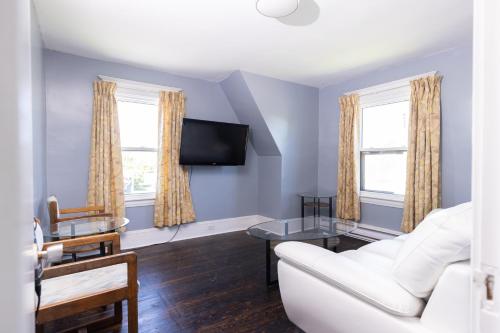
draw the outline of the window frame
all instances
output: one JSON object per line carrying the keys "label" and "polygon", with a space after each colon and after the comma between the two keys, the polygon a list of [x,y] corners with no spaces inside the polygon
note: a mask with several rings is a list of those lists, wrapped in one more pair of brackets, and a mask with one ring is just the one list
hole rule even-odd
{"label": "window frame", "polygon": [[[125,102],[158,106],[158,98],[153,97],[148,94],[142,94],[136,93],[132,96],[130,93],[126,93],[117,89],[115,96],[117,102]],[[125,201],[126,207],[132,207],[153,205],[156,197],[156,191],[154,192],[136,193],[124,194]],[[127,151],[146,152],[154,152],[158,153],[158,149],[145,147],[127,147],[121,146],[121,152]]]}
{"label": "window frame", "polygon": [[410,101],[410,81],[425,76],[436,74],[436,71],[382,84],[346,93],[346,95],[357,93],[359,96],[359,103],[358,140],[356,146],[357,172],[357,185],[361,203],[373,204],[398,208],[403,208],[404,204],[404,195],[382,192],[361,190],[362,170],[361,162],[362,154],[369,152],[396,152],[407,151],[408,147],[374,148],[362,148],[363,112],[364,108],[406,101]]}

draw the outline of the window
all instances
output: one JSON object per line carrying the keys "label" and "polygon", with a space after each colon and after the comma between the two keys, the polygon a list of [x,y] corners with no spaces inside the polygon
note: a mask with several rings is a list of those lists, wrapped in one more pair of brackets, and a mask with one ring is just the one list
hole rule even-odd
{"label": "window", "polygon": [[115,95],[117,102],[118,116],[119,120],[123,170],[126,207],[153,205],[156,193],[158,153],[158,120],[159,116],[158,111],[159,96],[161,91],[181,91],[179,88],[158,85],[98,75],[100,79],[116,83],[117,87]]}
{"label": "window", "polygon": [[410,81],[420,77],[434,74],[434,72],[354,91],[360,95],[360,132],[358,149],[359,167],[359,182],[361,202],[396,207],[403,207],[406,182],[406,165],[408,146],[408,131],[410,111]]}
{"label": "window", "polygon": [[118,96],[117,103],[120,127],[120,137],[122,149],[122,156],[124,183],[125,201],[140,200],[152,200],[155,196],[157,176],[158,127],[158,108],[157,104],[126,100],[122,99]]}
{"label": "window", "polygon": [[392,103],[361,108],[360,164],[360,184],[361,194],[367,196],[402,201],[405,192],[406,174],[407,141],[408,137],[409,100]]}

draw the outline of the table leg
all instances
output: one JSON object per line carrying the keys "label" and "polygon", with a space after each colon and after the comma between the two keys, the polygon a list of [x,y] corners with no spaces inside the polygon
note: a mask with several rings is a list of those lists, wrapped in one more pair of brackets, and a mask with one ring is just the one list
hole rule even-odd
{"label": "table leg", "polygon": [[333,197],[329,197],[329,217],[332,218],[333,216]]}
{"label": "table leg", "polygon": [[316,198],[313,198],[313,215],[315,218],[316,214]]}
{"label": "table leg", "polygon": [[104,242],[100,242],[100,254],[101,256],[105,256],[106,254],[105,248],[105,244]]}
{"label": "table leg", "polygon": [[324,249],[328,249],[328,240],[329,239],[325,238],[323,240],[323,245]]}
{"label": "table leg", "polygon": [[270,244],[270,240],[266,240],[266,281],[267,285],[271,285],[271,261]]}
{"label": "table leg", "polygon": [[304,197],[301,197],[301,217],[304,218],[304,207],[305,203],[304,201]]}

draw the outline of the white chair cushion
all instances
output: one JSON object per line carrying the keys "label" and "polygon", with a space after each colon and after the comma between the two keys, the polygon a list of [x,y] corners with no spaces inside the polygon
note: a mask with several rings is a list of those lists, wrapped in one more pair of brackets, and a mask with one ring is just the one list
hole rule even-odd
{"label": "white chair cushion", "polygon": [[51,305],[56,303],[63,302],[98,293],[111,289],[119,289],[127,286],[127,264],[124,263],[81,272],[48,279],[42,281],[41,307]]}
{"label": "white chair cushion", "polygon": [[[420,315],[424,307],[424,301],[412,295],[393,280],[383,275],[388,275],[392,263],[390,259],[366,252],[349,251],[341,255],[310,244],[295,242],[285,242],[276,246],[275,253],[284,261],[318,278],[327,283],[390,313],[399,316],[415,317]],[[386,266],[386,273],[374,270],[377,263]],[[366,265],[371,259],[377,261],[372,265]]]}
{"label": "white chair cushion", "polygon": [[393,276],[398,283],[415,296],[423,298],[429,296],[445,268],[450,263],[470,258],[470,246],[472,235],[472,203],[466,203],[448,209],[444,209],[427,216],[407,238],[399,251],[394,263]]}

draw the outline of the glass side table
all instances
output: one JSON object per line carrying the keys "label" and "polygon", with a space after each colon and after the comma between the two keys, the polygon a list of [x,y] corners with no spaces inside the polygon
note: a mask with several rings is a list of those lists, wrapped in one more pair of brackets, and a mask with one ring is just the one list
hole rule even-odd
{"label": "glass side table", "polygon": [[[51,225],[48,229],[44,231],[44,236],[55,241],[61,238],[75,238],[118,231],[117,230],[125,226],[130,222],[127,218],[115,217],[91,217],[89,218],[83,218],[61,222]],[[105,243],[100,243],[99,249],[101,256],[105,255]],[[72,255],[74,261],[76,261],[76,255],[74,252]]]}
{"label": "glass side table", "polygon": [[[328,193],[314,192],[310,192],[306,193],[301,193],[297,195],[300,197],[301,203],[301,217],[305,217],[305,207],[313,207],[313,216],[320,216],[321,208],[328,208],[329,212],[328,216],[331,218],[333,217],[333,204],[334,198],[336,198],[335,194]],[[328,200],[328,202],[324,202],[321,200]]]}
{"label": "glass side table", "polygon": [[45,232],[45,236],[54,239],[58,239],[64,237],[74,238],[79,237],[111,232],[115,231],[127,225],[130,221],[126,218],[114,217],[93,217],[89,218],[84,218],[61,222],[52,225],[49,231]]}

